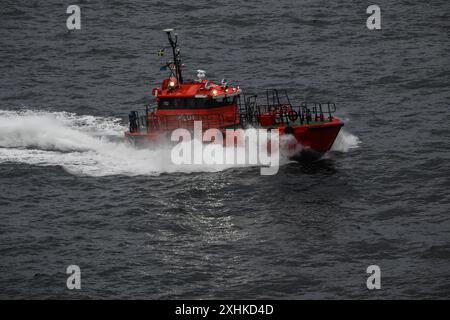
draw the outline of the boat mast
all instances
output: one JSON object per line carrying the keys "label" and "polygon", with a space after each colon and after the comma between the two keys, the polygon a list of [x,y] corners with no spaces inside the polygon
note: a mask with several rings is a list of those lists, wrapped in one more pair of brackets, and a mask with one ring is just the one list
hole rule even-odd
{"label": "boat mast", "polygon": [[169,42],[172,48],[174,64],[175,66],[176,77],[179,84],[183,83],[183,80],[181,70],[181,65],[180,50],[177,46],[178,36],[176,33],[174,34],[171,33],[175,30],[173,29],[164,29],[163,31],[167,33]]}

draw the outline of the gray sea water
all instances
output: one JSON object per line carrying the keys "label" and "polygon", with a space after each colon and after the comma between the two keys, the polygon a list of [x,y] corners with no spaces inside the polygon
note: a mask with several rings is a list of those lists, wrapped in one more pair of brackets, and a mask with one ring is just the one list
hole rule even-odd
{"label": "gray sea water", "polygon": [[[449,1],[286,1],[97,1],[0,1],[0,297],[9,299],[28,298],[123,298],[130,299],[195,298],[356,299],[409,299],[450,298],[450,120]],[[104,136],[121,136],[127,125],[125,117],[131,109],[142,110],[144,104],[152,101],[151,90],[167,75],[159,70],[161,60],[156,54],[161,47],[168,47],[162,28],[177,28],[187,77],[194,77],[196,69],[205,69],[209,78],[237,83],[247,93],[263,93],[266,88],[286,88],[294,100],[335,101],[345,126],[331,152],[319,161],[284,164],[276,176],[261,176],[258,168],[234,168],[226,169],[178,167],[169,164],[166,150],[138,150],[124,143],[105,140]],[[366,8],[373,3],[381,6],[382,30],[371,31],[366,28]],[[66,266],[73,264],[81,267],[82,290],[66,289]],[[82,29],[68,32],[66,8],[71,4],[80,4]],[[368,291],[366,267],[377,264],[381,269],[381,290]]]}

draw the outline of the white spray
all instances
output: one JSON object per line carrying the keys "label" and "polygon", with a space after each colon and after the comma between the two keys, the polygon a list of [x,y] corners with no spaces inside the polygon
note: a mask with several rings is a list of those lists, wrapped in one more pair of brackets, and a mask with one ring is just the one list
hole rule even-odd
{"label": "white spray", "polygon": [[[124,175],[132,176],[139,175],[158,175],[162,173],[183,172],[212,172],[224,170],[233,167],[242,167],[242,165],[220,165],[212,164],[190,165],[176,165],[171,160],[171,151],[172,145],[162,146],[155,149],[139,149],[121,139],[127,128],[121,125],[121,119],[104,117],[82,116],[65,112],[53,112],[29,110],[17,111],[10,111],[0,110],[0,163],[9,162],[14,162],[45,166],[60,166],[72,174],[93,176]],[[351,135],[350,139],[345,134],[342,141],[338,138],[333,149],[347,152],[358,138]],[[280,165],[288,161],[282,158]],[[116,141],[109,138],[115,137]]]}

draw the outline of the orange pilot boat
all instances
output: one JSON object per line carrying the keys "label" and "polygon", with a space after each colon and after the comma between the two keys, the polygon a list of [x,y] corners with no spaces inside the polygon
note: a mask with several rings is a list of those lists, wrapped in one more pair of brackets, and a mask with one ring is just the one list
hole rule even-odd
{"label": "orange pilot boat", "polygon": [[205,78],[205,71],[197,69],[197,79],[191,80],[184,80],[182,74],[182,66],[178,44],[178,36],[170,29],[165,29],[172,51],[173,59],[161,68],[170,70],[170,76],[163,80],[161,87],[154,88],[152,93],[156,100],[156,104],[146,106],[145,115],[139,116],[138,111],[131,111],[129,115],[129,131],[125,133],[126,137],[135,142],[155,142],[169,137],[172,131],[178,128],[194,129],[194,121],[201,121],[203,131],[214,127],[225,133],[225,129],[252,128],[278,129],[280,135],[292,135],[301,146],[301,153],[316,156],[320,156],[330,150],[344,122],[333,116],[336,109],[335,104],[330,102],[325,103],[303,102],[297,105],[292,104],[285,90],[270,89],[266,90],[264,104],[260,103],[256,95],[244,95],[240,87],[230,85],[223,79],[219,84]]}

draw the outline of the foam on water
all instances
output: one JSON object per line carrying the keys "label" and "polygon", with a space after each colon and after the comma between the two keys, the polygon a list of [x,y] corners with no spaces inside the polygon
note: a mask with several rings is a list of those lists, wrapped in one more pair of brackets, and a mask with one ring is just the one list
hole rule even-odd
{"label": "foam on water", "polygon": [[358,148],[361,142],[359,138],[343,129],[341,129],[331,149],[331,151],[345,152],[349,152],[352,149]]}
{"label": "foam on water", "polygon": [[[0,162],[15,162],[45,166],[61,166],[70,173],[77,175],[99,176],[116,175],[157,175],[162,173],[183,172],[214,172],[245,165],[219,165],[215,164],[189,165],[176,165],[171,160],[171,146],[161,145],[154,149],[140,149],[125,141],[113,141],[110,137],[122,137],[126,129],[117,118],[96,117],[63,112],[53,112],[29,110],[15,111],[0,110]],[[343,131],[338,138],[333,149],[339,151],[346,152],[352,148],[357,147],[358,138]],[[238,152],[246,152],[237,148]]]}

